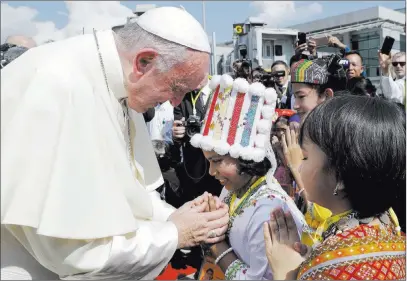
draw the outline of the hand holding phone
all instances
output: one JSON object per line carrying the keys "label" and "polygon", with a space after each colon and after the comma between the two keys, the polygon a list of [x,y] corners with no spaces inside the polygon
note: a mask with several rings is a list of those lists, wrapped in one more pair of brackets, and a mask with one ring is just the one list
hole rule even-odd
{"label": "hand holding phone", "polygon": [[298,45],[301,45],[306,43],[307,42],[306,39],[306,33],[300,32],[298,34]]}
{"label": "hand holding phone", "polygon": [[381,51],[382,54],[389,55],[392,49],[393,45],[395,41],[395,39],[389,36],[386,36],[382,46]]}

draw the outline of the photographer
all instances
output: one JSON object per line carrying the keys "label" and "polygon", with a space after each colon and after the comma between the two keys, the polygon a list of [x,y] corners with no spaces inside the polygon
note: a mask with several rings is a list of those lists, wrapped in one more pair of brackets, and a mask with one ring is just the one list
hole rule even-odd
{"label": "photographer", "polygon": [[[317,47],[316,41],[311,38],[306,41],[308,42],[298,45],[298,39],[295,45],[295,55],[291,57],[290,62],[290,66],[291,68],[292,64],[302,59],[312,60],[318,58]],[[309,54],[304,54],[307,50]]]}
{"label": "photographer", "polygon": [[[202,150],[192,146],[189,141],[194,134],[200,132],[201,121],[205,115],[205,104],[211,92],[207,84],[203,89],[193,91],[186,94],[180,105],[174,108],[174,123],[172,129],[174,143],[172,156],[177,155],[178,159],[174,158],[171,160],[179,162],[176,167],[176,174],[179,180],[179,187],[177,191],[167,189],[165,196],[167,202],[175,207],[181,206],[185,203],[201,195],[206,191],[214,195],[219,196],[222,188],[218,180],[208,174],[209,164],[203,154]],[[184,251],[177,251],[171,263],[173,268],[180,268],[187,264],[199,270],[202,261],[201,250],[200,246],[189,249],[192,251],[186,255]]]}
{"label": "photographer", "polygon": [[274,88],[277,93],[279,101],[278,108],[283,109],[293,109],[295,99],[294,98],[291,84],[289,80],[290,70],[287,64],[283,61],[277,61],[272,64],[271,70],[272,74],[271,74],[274,80]]}
{"label": "photographer", "polygon": [[237,78],[243,78],[247,80],[250,84],[252,82],[252,78],[251,75],[252,69],[250,61],[246,59],[241,59],[243,60],[236,60],[233,65],[234,73],[234,77]]}

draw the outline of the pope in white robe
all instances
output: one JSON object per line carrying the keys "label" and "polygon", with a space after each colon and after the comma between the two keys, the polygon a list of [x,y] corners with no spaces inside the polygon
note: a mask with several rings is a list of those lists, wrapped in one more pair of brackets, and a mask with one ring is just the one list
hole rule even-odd
{"label": "pope in white robe", "polygon": [[[32,48],[3,69],[1,73],[1,279],[39,279],[43,280],[62,279],[151,279],[156,277],[168,263],[177,248],[192,246],[202,242],[212,242],[223,237],[228,219],[227,209],[221,207],[215,212],[194,214],[190,206],[176,210],[162,201],[155,190],[163,181],[141,112],[169,99],[175,105],[181,101],[183,94],[199,86],[207,75],[210,48],[207,37],[199,23],[183,9],[169,7],[149,10],[137,20],[137,26],[148,33],[144,39],[129,29],[119,36],[112,31],[102,31]],[[175,45],[184,47],[183,62],[173,61],[149,45],[142,46],[148,39],[173,43],[164,48],[171,50]],[[141,48],[134,57],[125,44],[133,45],[132,40]],[[154,67],[159,58],[167,71],[159,71]],[[127,33],[131,38],[120,41]]]}

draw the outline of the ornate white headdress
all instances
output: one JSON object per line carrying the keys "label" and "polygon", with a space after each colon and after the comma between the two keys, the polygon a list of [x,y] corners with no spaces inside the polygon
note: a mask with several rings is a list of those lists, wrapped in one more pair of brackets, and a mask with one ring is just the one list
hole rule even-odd
{"label": "ornate white headdress", "polygon": [[239,78],[235,80],[228,74],[213,76],[209,84],[212,91],[211,95],[208,100],[206,113],[203,125],[201,129],[201,133],[194,135],[191,139],[191,144],[195,147],[208,151],[214,151],[222,156],[228,154],[234,158],[240,158],[257,162],[263,161],[265,157],[269,156],[268,152],[270,145],[270,133],[272,125],[272,119],[274,115],[277,95],[273,88],[266,88],[262,83],[254,83],[250,85],[245,79]]}

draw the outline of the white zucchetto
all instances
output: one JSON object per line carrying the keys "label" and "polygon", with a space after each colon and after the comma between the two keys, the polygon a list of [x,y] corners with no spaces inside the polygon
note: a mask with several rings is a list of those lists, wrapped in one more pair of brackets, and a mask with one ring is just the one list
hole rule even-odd
{"label": "white zucchetto", "polygon": [[211,53],[211,48],[209,42],[208,37],[200,23],[190,14],[182,8],[174,7],[159,7],[147,11],[138,18],[136,19],[136,23],[142,28],[148,32],[167,40],[187,47],[199,51]]}

